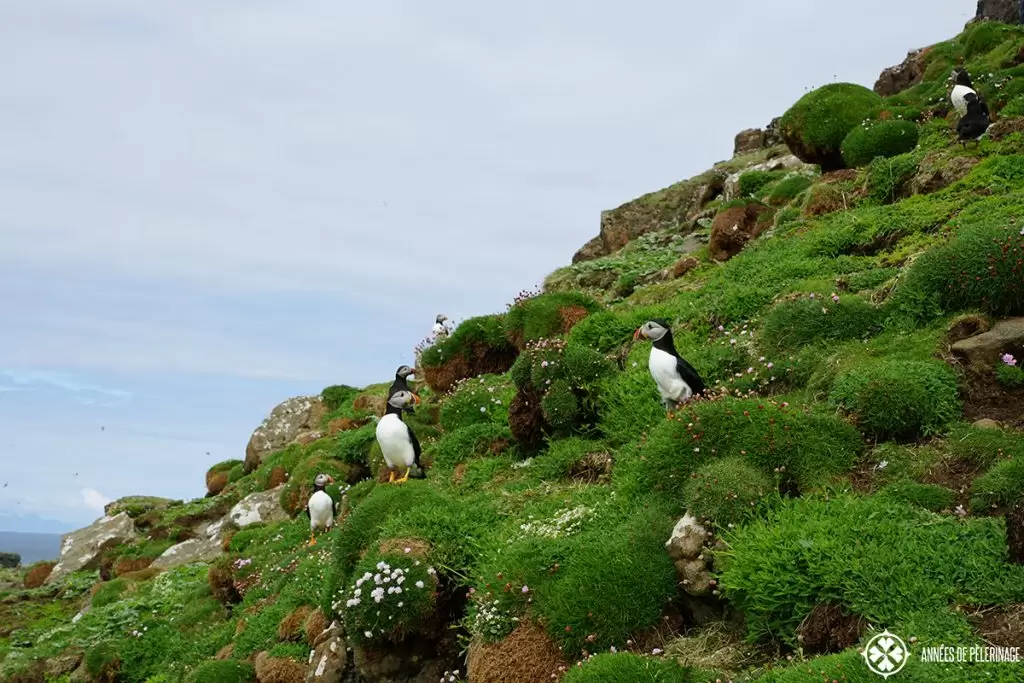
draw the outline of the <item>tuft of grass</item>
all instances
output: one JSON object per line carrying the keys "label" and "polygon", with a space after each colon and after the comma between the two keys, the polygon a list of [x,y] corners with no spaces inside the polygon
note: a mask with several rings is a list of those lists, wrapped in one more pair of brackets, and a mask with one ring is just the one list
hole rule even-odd
{"label": "tuft of grass", "polygon": [[954,492],[942,486],[931,484],[924,484],[909,480],[901,480],[885,486],[878,494],[906,504],[920,507],[933,512],[951,508],[955,498]]}
{"label": "tuft of grass", "polygon": [[910,152],[918,145],[919,135],[917,125],[911,121],[895,119],[865,123],[852,129],[843,140],[841,147],[842,158],[848,167],[853,168],[867,165],[877,158],[889,158]]}
{"label": "tuft of grass", "polygon": [[569,332],[575,324],[589,315],[600,311],[603,307],[591,297],[578,291],[564,291],[547,293],[525,299],[511,306],[505,316],[504,320],[506,333],[511,341],[521,348],[526,342],[558,336]]}
{"label": "tuft of grass", "polygon": [[732,528],[761,513],[772,505],[777,497],[777,486],[765,473],[737,455],[725,458],[713,460],[703,465],[693,473],[683,492],[683,497],[690,512],[700,520],[719,528]]}
{"label": "tuft of grass", "polygon": [[951,422],[959,417],[962,411],[955,372],[943,362],[935,360],[879,360],[854,367],[836,378],[829,394],[829,402],[853,415],[860,429],[869,437],[880,440],[907,440],[939,433]]}
{"label": "tuft of grass", "polygon": [[438,367],[455,356],[469,357],[474,353],[474,349],[479,347],[503,350],[515,353],[505,334],[505,315],[486,315],[466,319],[446,338],[424,350],[421,357],[421,362],[424,368],[433,368]]}
{"label": "tuft of grass", "polygon": [[782,115],[779,126],[779,132],[790,150],[804,162],[818,164],[826,171],[844,167],[841,146],[849,132],[876,113],[882,107],[882,99],[871,90],[860,85],[849,83],[832,83],[816,89],[804,95]]}
{"label": "tuft of grass", "polygon": [[186,679],[186,683],[249,683],[256,680],[253,666],[246,662],[227,660],[210,660],[202,663],[191,672]]}
{"label": "tuft of grass", "polygon": [[766,349],[777,350],[796,350],[804,346],[820,342],[860,339],[881,331],[883,318],[879,309],[857,296],[844,296],[833,293],[830,297],[821,295],[782,302],[774,307],[765,315],[761,340]]}
{"label": "tuft of grass", "polygon": [[515,386],[508,375],[489,374],[460,381],[442,401],[440,413],[441,425],[447,430],[453,430],[477,424],[490,424],[503,425],[508,423],[508,408],[515,393]]}
{"label": "tuft of grass", "polygon": [[1024,457],[1014,457],[997,463],[983,475],[973,482],[971,492],[971,509],[980,512],[994,508],[1009,507],[1024,501]]}
{"label": "tuft of grass", "polygon": [[571,668],[562,679],[562,683],[702,683],[715,680],[716,672],[694,669],[680,665],[675,660],[656,657],[642,656],[629,652],[605,652],[588,658],[581,666]]}
{"label": "tuft of grass", "polygon": [[[1009,565],[1004,560],[1006,549],[1001,522],[990,518],[961,520],[951,516],[941,516],[882,497],[864,498],[845,494],[786,500],[764,520],[756,520],[725,536],[730,549],[717,554],[716,560],[721,562],[720,582],[724,595],[745,615],[749,641],[773,637],[796,647],[795,629],[820,601],[835,601],[853,613],[901,633],[912,627],[918,637],[946,637],[943,615],[952,617],[951,606],[958,601],[976,600],[986,604],[1020,601],[1024,594],[1024,567]],[[953,619],[966,628],[962,614]]]}

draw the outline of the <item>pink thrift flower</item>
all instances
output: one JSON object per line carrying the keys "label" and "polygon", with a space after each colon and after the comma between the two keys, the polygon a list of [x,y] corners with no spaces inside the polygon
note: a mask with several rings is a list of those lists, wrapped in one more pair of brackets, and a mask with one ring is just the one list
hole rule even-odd
{"label": "pink thrift flower", "polygon": [[1016,366],[1017,360],[1012,355],[1007,353],[1002,356],[1003,363],[1011,367]]}

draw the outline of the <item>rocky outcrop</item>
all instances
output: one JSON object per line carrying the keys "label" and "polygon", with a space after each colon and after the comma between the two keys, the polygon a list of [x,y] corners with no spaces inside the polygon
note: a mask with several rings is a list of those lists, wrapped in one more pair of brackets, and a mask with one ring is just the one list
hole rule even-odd
{"label": "rocky outcrop", "polygon": [[267,456],[292,444],[320,436],[319,424],[321,419],[328,411],[318,396],[301,396],[291,398],[276,406],[253,433],[247,446],[243,472],[248,473],[256,470]]}
{"label": "rocky outcrop", "polygon": [[717,215],[712,226],[709,248],[710,257],[717,261],[726,261],[740,252],[748,242],[757,237],[765,229],[770,226],[770,221],[763,220],[763,216],[772,214],[770,207],[757,203],[750,203],[745,206],[729,208]]}
{"label": "rocky outcrop", "polygon": [[215,538],[198,538],[187,540],[171,547],[153,561],[150,567],[158,569],[166,569],[198,562],[209,562],[220,556],[223,551],[220,540]]}
{"label": "rocky outcrop", "polygon": [[972,20],[968,22],[968,25],[977,21],[989,20],[1013,24],[1020,23],[1021,18],[1020,13],[1019,0],[978,0],[976,14]]}
{"label": "rocky outcrop", "polygon": [[722,187],[723,199],[728,202],[739,197],[740,185],[739,178],[746,172],[790,170],[795,171],[812,171],[814,167],[801,161],[795,156],[790,154],[749,166],[728,176],[725,180]]}
{"label": "rocky outcrop", "polygon": [[761,128],[744,129],[734,137],[734,156],[753,152],[762,149],[765,145],[765,133]]}
{"label": "rocky outcrop", "polygon": [[133,521],[125,511],[113,516],[105,516],[89,526],[66,535],[62,537],[60,560],[46,579],[45,583],[51,584],[76,571],[98,567],[101,553],[105,550],[134,540],[137,536]]}
{"label": "rocky outcrop", "polygon": [[714,582],[710,569],[710,563],[705,560],[704,545],[710,534],[688,511],[677,523],[670,538],[665,544],[669,555],[675,566],[681,587],[688,595],[700,597],[711,595],[714,588]]}
{"label": "rocky outcrop", "polygon": [[280,496],[283,485],[269,490],[250,494],[232,508],[223,521],[228,521],[240,528],[257,523],[272,523],[289,519],[288,515],[280,504]]}
{"label": "rocky outcrop", "polygon": [[980,162],[979,158],[961,156],[949,158],[944,158],[940,153],[933,153],[926,156],[922,161],[917,172],[910,181],[910,194],[929,194],[942,189],[962,179]]}
{"label": "rocky outcrop", "polygon": [[997,362],[1000,354],[1011,348],[1024,347],[1024,317],[1016,317],[998,321],[987,331],[957,342],[952,345],[951,349],[954,354],[967,361],[970,365],[980,368],[993,367]]}
{"label": "rocky outcrop", "polygon": [[925,58],[931,48],[921,48],[909,52],[901,64],[887,68],[881,73],[873,88],[876,93],[884,97],[890,96],[906,90],[920,82],[924,76]]}
{"label": "rocky outcrop", "polygon": [[318,636],[313,645],[313,650],[309,666],[305,678],[305,683],[341,683],[348,663],[348,656],[346,640],[338,625],[334,622],[330,627]]}
{"label": "rocky outcrop", "polygon": [[656,192],[644,195],[615,209],[601,213],[600,234],[589,242],[574,255],[572,263],[591,260],[614,253],[636,238],[654,231],[670,228],[676,228],[695,217],[705,205],[720,194],[727,174],[722,169],[713,169],[705,173]]}
{"label": "rocky outcrop", "polygon": [[148,512],[162,510],[175,505],[180,505],[184,501],[152,496],[126,496],[106,504],[104,508],[104,515],[113,516],[121,512],[125,512],[134,519]]}

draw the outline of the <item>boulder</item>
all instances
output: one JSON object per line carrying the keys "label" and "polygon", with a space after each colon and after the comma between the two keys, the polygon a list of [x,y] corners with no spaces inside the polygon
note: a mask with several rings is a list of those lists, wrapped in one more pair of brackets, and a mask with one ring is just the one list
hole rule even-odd
{"label": "boulder", "polygon": [[760,150],[765,146],[765,132],[757,127],[750,129],[746,129],[737,134],[734,139],[734,156],[736,156]]}
{"label": "boulder", "polygon": [[983,418],[972,423],[972,427],[979,429],[1001,429],[1002,427],[1001,422],[987,418]]}
{"label": "boulder", "polygon": [[267,456],[319,431],[320,420],[328,412],[319,396],[299,396],[287,400],[276,406],[253,433],[246,448],[244,471],[248,473],[256,470]]}
{"label": "boulder", "polygon": [[942,189],[964,178],[981,159],[973,157],[961,157],[943,158],[939,153],[933,153],[926,156],[922,161],[917,172],[910,181],[910,193],[915,194],[929,194]]}
{"label": "boulder", "polygon": [[951,349],[954,354],[964,359],[971,365],[979,368],[992,367],[998,362],[998,357],[1005,349],[1024,347],[1024,317],[1015,317],[998,321],[987,331],[957,342],[952,345]]}
{"label": "boulder", "polygon": [[923,78],[924,74],[925,58],[930,48],[920,48],[909,52],[901,64],[887,68],[881,73],[873,88],[880,96],[887,97],[906,90],[920,82]]}
{"label": "boulder", "polygon": [[717,215],[712,226],[709,244],[709,251],[711,258],[717,261],[726,261],[740,252],[749,241],[755,238],[766,228],[770,226],[770,222],[762,219],[763,214],[772,214],[770,207],[756,203],[750,203],[745,206],[729,208]]}
{"label": "boulder", "polygon": [[62,539],[60,559],[46,579],[45,584],[52,584],[76,571],[97,568],[101,553],[105,550],[119,545],[128,543],[135,539],[137,535],[133,521],[126,512],[121,512],[114,516],[105,516],[87,527],[64,535]]}
{"label": "boulder", "polygon": [[211,538],[198,538],[187,540],[168,549],[151,563],[150,568],[166,569],[198,562],[209,562],[214,560],[223,553],[222,545],[219,539]]}
{"label": "boulder", "polygon": [[234,506],[225,518],[240,528],[256,523],[270,523],[287,520],[289,517],[280,504],[280,494],[284,484],[275,488],[260,492],[252,493]]}
{"label": "boulder", "polygon": [[305,683],[341,683],[348,663],[348,656],[346,640],[338,625],[334,623],[316,639],[310,663],[305,678]]}
{"label": "boulder", "polygon": [[801,161],[795,155],[789,154],[753,165],[731,174],[724,181],[722,187],[723,199],[728,202],[739,197],[739,179],[742,174],[755,171],[776,171],[780,170],[803,171],[812,171],[814,167]]}
{"label": "boulder", "polygon": [[976,14],[972,20],[968,22],[968,25],[977,21],[989,20],[1012,24],[1019,24],[1021,19],[1020,12],[1019,0],[978,0]]}

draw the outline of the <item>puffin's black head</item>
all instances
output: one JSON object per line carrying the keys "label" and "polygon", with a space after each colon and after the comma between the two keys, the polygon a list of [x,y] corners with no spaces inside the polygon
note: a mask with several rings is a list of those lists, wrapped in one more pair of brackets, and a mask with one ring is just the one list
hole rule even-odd
{"label": "puffin's black head", "polygon": [[652,341],[657,341],[663,338],[666,334],[670,334],[671,328],[670,324],[664,319],[660,318],[656,318],[648,321],[634,332],[634,340],[638,340],[641,336]]}
{"label": "puffin's black head", "polygon": [[321,473],[317,474],[314,480],[314,486],[316,490],[322,490],[329,484],[333,484],[334,480],[329,474]]}
{"label": "puffin's black head", "polygon": [[405,378],[414,373],[414,369],[407,365],[402,365],[397,369],[396,374],[396,378]]}
{"label": "puffin's black head", "polygon": [[438,314],[435,319],[436,323],[440,324],[447,320],[448,319],[446,315],[442,314]]}
{"label": "puffin's black head", "polygon": [[954,69],[951,76],[955,85],[962,85],[968,87],[973,87],[971,79],[968,73],[965,69],[959,67]]}
{"label": "puffin's black head", "polygon": [[419,396],[409,391],[399,391],[389,397],[388,404],[394,408],[401,409],[409,403],[419,404],[421,400]]}

